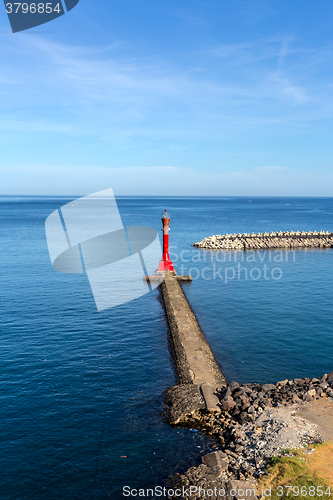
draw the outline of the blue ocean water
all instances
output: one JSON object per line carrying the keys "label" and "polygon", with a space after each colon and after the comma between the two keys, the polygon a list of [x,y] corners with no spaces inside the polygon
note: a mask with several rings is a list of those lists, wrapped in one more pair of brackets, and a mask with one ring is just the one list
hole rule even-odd
{"label": "blue ocean water", "polygon": [[[1,367],[0,372],[0,422],[1,500],[87,499],[122,498],[122,486],[151,487],[164,484],[168,476],[200,461],[200,455],[210,450],[213,443],[200,434],[186,429],[173,429],[163,422],[162,392],[175,383],[167,342],[167,326],[158,290],[130,303],[97,313],[87,279],[84,275],[68,275],[56,273],[50,264],[45,237],[44,222],[50,213],[76,197],[69,198],[31,197],[0,197],[0,318]],[[333,266],[333,250],[301,250],[294,253],[279,252],[223,253],[195,249],[191,244],[211,234],[287,230],[333,230],[333,198],[136,198],[118,197],[117,201],[124,225],[147,225],[160,229],[160,213],[166,208],[171,214],[171,233],[172,255],[178,272],[191,273],[195,279],[183,288],[228,380],[268,382],[301,376],[316,376],[333,369],[333,314],[331,305]]]}

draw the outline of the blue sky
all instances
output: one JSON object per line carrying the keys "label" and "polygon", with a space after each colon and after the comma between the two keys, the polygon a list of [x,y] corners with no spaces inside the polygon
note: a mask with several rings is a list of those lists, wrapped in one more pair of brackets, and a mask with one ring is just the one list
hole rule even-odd
{"label": "blue sky", "polygon": [[79,4],[67,14],[45,25],[12,35],[4,7],[0,6],[0,194],[80,195],[112,187],[116,195],[242,195],[331,196],[333,191],[333,3],[329,0],[282,0],[146,1],[80,0]]}

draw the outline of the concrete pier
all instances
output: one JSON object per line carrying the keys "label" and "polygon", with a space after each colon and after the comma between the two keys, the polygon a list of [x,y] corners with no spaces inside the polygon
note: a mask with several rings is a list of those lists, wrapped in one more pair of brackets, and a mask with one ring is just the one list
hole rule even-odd
{"label": "concrete pier", "polygon": [[167,400],[171,406],[177,406],[177,410],[171,419],[172,423],[177,423],[183,420],[185,416],[199,409],[205,409],[209,411],[220,411],[219,400],[214,393],[227,385],[227,381],[220,368],[204,335],[191,308],[179,283],[181,277],[170,276],[167,272],[160,288],[170,330],[170,342],[179,384],[168,390]]}

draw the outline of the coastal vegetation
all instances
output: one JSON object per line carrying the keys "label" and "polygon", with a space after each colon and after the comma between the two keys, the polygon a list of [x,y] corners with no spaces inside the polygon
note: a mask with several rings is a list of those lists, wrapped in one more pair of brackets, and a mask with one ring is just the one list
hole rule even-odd
{"label": "coastal vegetation", "polygon": [[284,453],[284,456],[271,458],[267,465],[267,476],[260,481],[259,486],[259,491],[263,492],[263,498],[269,498],[273,500],[301,497],[305,500],[322,497],[327,499],[333,497],[333,442],[323,442],[325,443],[313,444],[304,449],[289,450]]}

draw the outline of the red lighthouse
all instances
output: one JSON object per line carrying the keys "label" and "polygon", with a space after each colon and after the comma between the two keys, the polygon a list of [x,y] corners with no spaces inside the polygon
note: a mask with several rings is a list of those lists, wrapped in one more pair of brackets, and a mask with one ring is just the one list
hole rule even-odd
{"label": "red lighthouse", "polygon": [[165,210],[161,218],[163,226],[163,253],[162,258],[159,263],[158,272],[159,273],[167,271],[175,273],[174,267],[169,255],[169,230],[170,216]]}

